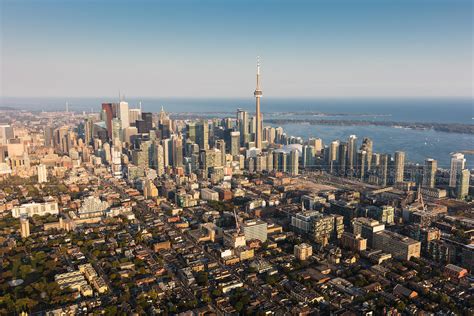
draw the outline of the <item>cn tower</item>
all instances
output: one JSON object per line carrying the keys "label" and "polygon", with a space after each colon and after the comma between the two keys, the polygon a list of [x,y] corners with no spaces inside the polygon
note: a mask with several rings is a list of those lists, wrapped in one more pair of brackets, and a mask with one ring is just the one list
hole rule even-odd
{"label": "cn tower", "polygon": [[262,118],[260,108],[260,99],[263,94],[261,90],[260,89],[260,66],[259,57],[257,57],[257,65],[256,84],[256,88],[254,92],[254,95],[256,99],[256,130],[255,147],[261,149],[262,147]]}

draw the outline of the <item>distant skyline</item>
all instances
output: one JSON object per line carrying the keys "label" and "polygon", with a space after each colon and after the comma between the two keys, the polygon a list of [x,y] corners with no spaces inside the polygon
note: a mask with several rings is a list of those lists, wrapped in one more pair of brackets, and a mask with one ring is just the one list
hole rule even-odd
{"label": "distant skyline", "polygon": [[119,90],[128,97],[251,97],[255,88],[256,55],[261,56],[263,101],[267,97],[439,97],[472,97],[473,67],[472,0],[382,0],[250,1],[74,1],[1,0],[0,4],[1,18],[0,96],[5,97],[83,97],[118,96]]}

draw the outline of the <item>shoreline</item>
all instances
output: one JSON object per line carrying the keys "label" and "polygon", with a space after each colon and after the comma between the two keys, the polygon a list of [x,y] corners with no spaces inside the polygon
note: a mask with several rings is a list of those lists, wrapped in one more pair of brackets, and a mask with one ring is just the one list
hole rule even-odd
{"label": "shoreline", "polygon": [[382,126],[396,128],[404,128],[418,130],[434,130],[439,132],[467,134],[474,135],[474,125],[457,123],[445,123],[423,122],[406,122],[384,121],[351,120],[346,120],[302,119],[269,119],[264,122],[277,125],[293,124],[316,125],[345,126]]}

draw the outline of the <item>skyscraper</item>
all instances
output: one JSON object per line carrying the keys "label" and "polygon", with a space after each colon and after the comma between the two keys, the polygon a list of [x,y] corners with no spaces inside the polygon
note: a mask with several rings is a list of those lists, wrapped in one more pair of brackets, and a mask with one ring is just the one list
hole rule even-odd
{"label": "skyscraper", "polygon": [[149,133],[153,128],[153,116],[151,112],[143,112],[142,115],[142,120],[144,121],[145,129],[144,133]]}
{"label": "skyscraper", "polygon": [[457,178],[456,191],[456,198],[460,199],[464,199],[468,194],[469,192],[470,172],[468,169],[463,169],[460,174]]}
{"label": "skyscraper", "polygon": [[157,176],[162,176],[164,173],[165,166],[164,161],[164,152],[163,147],[159,142],[155,142],[153,146],[153,167],[156,171],[157,172]]}
{"label": "skyscraper", "polygon": [[261,90],[260,89],[260,64],[258,59],[257,61],[257,65],[256,86],[256,90],[254,91],[254,95],[256,99],[256,117],[255,115],[256,123],[256,132],[255,147],[262,149],[262,138],[263,134],[262,129],[262,118],[260,110],[260,99],[263,94]]}
{"label": "skyscraper", "polygon": [[302,152],[303,160],[303,168],[309,168],[313,167],[314,163],[315,155],[315,149],[313,146],[309,145],[305,145],[304,147],[303,145],[303,154]]}
{"label": "skyscraper", "polygon": [[387,184],[388,165],[390,160],[390,158],[388,154],[381,154],[380,157],[380,164],[378,167],[378,174],[379,182],[378,180],[379,185],[384,186],[388,185]]}
{"label": "skyscraper", "polygon": [[172,153],[172,146],[171,139],[164,139],[162,140],[163,154],[163,164],[165,168],[169,167],[171,165],[172,161],[172,156],[171,151]]}
{"label": "skyscraper", "polygon": [[261,220],[257,219],[253,220],[248,220],[243,223],[242,228],[244,234],[247,241],[254,240],[259,240],[264,243],[267,239],[267,228],[268,224],[265,222]]}
{"label": "skyscraper", "polygon": [[249,129],[248,112],[245,111],[241,109],[237,109],[237,121],[240,134],[240,145],[243,146],[249,141]]}
{"label": "skyscraper", "polygon": [[200,150],[200,160],[201,164],[200,169],[202,169],[203,170],[205,175],[208,176],[210,169],[211,168],[216,167],[220,167],[222,162],[221,155],[221,151],[215,148],[212,149]]}
{"label": "skyscraper", "polygon": [[356,171],[357,169],[357,175],[359,179],[359,180],[364,181],[366,176],[366,172],[367,152],[364,150],[360,150],[357,154],[357,166]]}
{"label": "skyscraper", "polygon": [[129,120],[130,126],[136,126],[136,121],[141,119],[141,109],[139,108],[131,108],[133,109],[129,109]]}
{"label": "skyscraper", "polygon": [[435,184],[435,177],[437,169],[437,161],[433,159],[429,158],[425,160],[425,161],[423,173],[423,181],[422,186],[430,188],[434,188]]}
{"label": "skyscraper", "polygon": [[255,144],[256,134],[256,118],[255,116],[251,116],[249,122],[249,132],[252,137],[250,137],[249,141],[253,141]]}
{"label": "skyscraper", "polygon": [[348,140],[347,157],[347,165],[348,175],[353,176],[356,169],[357,151],[357,139],[356,135],[350,135]]}
{"label": "skyscraper", "polygon": [[149,141],[142,141],[138,147],[138,148],[133,150],[132,153],[132,163],[136,166],[144,168],[149,167],[150,163],[150,149],[152,142],[148,140]]}
{"label": "skyscraper", "polygon": [[374,170],[375,170],[379,167],[380,163],[380,156],[382,156],[378,153],[374,153],[372,154],[371,165],[371,169]]}
{"label": "skyscraper", "polygon": [[136,120],[135,123],[137,130],[138,133],[141,134],[148,133],[146,129],[146,124],[144,120],[140,119],[141,120]]}
{"label": "skyscraper", "polygon": [[340,142],[338,150],[338,171],[339,175],[344,176],[346,175],[347,155],[347,151],[348,145],[346,142]]}
{"label": "skyscraper", "polygon": [[367,218],[356,218],[352,221],[353,231],[354,235],[360,235],[367,240],[367,245],[372,248],[374,236],[377,233],[385,230],[385,224],[380,223],[376,220],[371,219]]}
{"label": "skyscraper", "polygon": [[457,184],[457,179],[460,175],[465,166],[466,159],[465,159],[463,154],[461,153],[453,153],[451,157],[450,179],[449,184],[450,188],[455,188]]}
{"label": "skyscraper", "polygon": [[312,246],[308,244],[304,243],[300,243],[302,244],[296,245],[294,247],[294,254],[296,258],[303,261],[308,259],[312,254]]}
{"label": "skyscraper", "polygon": [[108,138],[112,138],[112,129],[113,109],[113,104],[111,103],[102,103],[102,110],[104,113],[104,121],[105,121],[108,134]]}
{"label": "skyscraper", "polygon": [[123,142],[130,144],[131,143],[131,139],[133,136],[138,134],[138,130],[137,127],[133,126],[127,128],[122,131]]}
{"label": "skyscraper", "polygon": [[288,155],[284,152],[279,152],[278,155],[278,171],[285,172],[287,172],[287,159]]}
{"label": "skyscraper", "polygon": [[[103,152],[102,150],[102,155],[103,161],[107,163],[108,164],[110,164],[112,160],[111,153],[111,148],[109,143],[104,143],[102,146]],[[138,165],[137,163],[136,165]]]}
{"label": "skyscraper", "polygon": [[276,128],[275,129],[275,142],[277,143],[281,143],[284,132],[283,133],[283,129],[282,127],[278,127]]}
{"label": "skyscraper", "polygon": [[299,163],[299,157],[298,150],[294,149],[295,150],[292,150],[289,156],[289,171],[290,175],[294,176],[298,175]]}
{"label": "skyscraper", "polygon": [[321,138],[310,138],[308,141],[308,145],[313,146],[315,151],[316,156],[317,155],[321,154],[321,153],[323,146],[323,142]]}
{"label": "skyscraper", "polygon": [[[54,145],[57,149],[63,153],[69,153],[70,141],[68,136],[69,128],[68,126],[63,126],[54,130]],[[110,129],[110,133],[112,131],[111,127]],[[110,134],[109,138],[112,135]]]}
{"label": "skyscraper", "polygon": [[[91,144],[93,137],[93,130],[94,122],[92,118],[89,117],[85,119],[84,124],[84,140],[87,145]],[[49,146],[49,144],[47,144],[46,137],[46,128],[45,133],[45,146]]]}
{"label": "skyscraper", "polygon": [[405,155],[405,152],[401,151],[396,151],[395,154],[395,159],[394,178],[394,183],[403,182],[404,178]]}
{"label": "skyscraper", "polygon": [[373,141],[369,138],[365,137],[363,140],[361,147],[361,151],[362,150],[366,151],[367,155],[366,156],[367,161],[366,162],[366,171],[370,171],[371,169],[372,158],[373,148]]}
{"label": "skyscraper", "polygon": [[11,125],[6,124],[2,124],[1,126],[0,124],[0,144],[7,144],[8,140],[14,137],[13,129]]}
{"label": "skyscraper", "polygon": [[129,106],[127,102],[122,101],[118,104],[117,115],[118,119],[120,119],[121,123],[121,130],[130,126],[129,117]]}
{"label": "skyscraper", "polygon": [[43,164],[39,164],[37,167],[38,183],[44,183],[48,181],[47,176],[47,170],[45,165]]}
{"label": "skyscraper", "polygon": [[202,150],[207,150],[209,147],[209,125],[207,121],[204,120],[197,123],[196,122],[195,131],[195,142],[200,146],[198,147]]}
{"label": "skyscraper", "polygon": [[[173,130],[172,128],[173,126],[172,121],[169,116],[165,111],[163,105],[158,116],[158,129],[161,136],[161,138],[169,138]],[[151,126],[150,129],[152,128]]]}
{"label": "skyscraper", "polygon": [[122,174],[121,155],[121,148],[120,143],[116,143],[111,148],[112,172],[115,178],[122,178]]}
{"label": "skyscraper", "polygon": [[177,136],[175,135],[172,136],[172,155],[173,167],[177,168],[183,166],[183,139],[180,133]]}
{"label": "skyscraper", "polygon": [[267,159],[265,155],[266,154],[259,154],[259,155],[255,157],[255,169],[257,172],[261,172],[268,169],[267,168],[266,163],[267,163]]}
{"label": "skyscraper", "polygon": [[189,139],[192,143],[196,143],[196,132],[197,128],[196,126],[196,122],[190,122],[186,124],[186,129],[187,139]]}
{"label": "skyscraper", "polygon": [[[51,126],[49,125],[45,127],[44,131],[45,147],[53,147],[54,145],[54,128]],[[0,130],[1,132],[1,128],[0,126]],[[86,136],[87,138],[87,134],[86,132]],[[1,144],[1,140],[0,142]]]}
{"label": "skyscraper", "polygon": [[226,156],[225,158],[226,152],[226,145],[224,140],[222,139],[220,139],[216,141],[215,147],[219,150],[220,150],[221,154],[221,165],[224,166],[225,166]]}
{"label": "skyscraper", "polygon": [[26,238],[29,237],[30,233],[30,229],[29,220],[28,218],[22,218],[24,217],[20,218],[20,228],[21,236],[22,238]]}
{"label": "skyscraper", "polygon": [[274,170],[273,162],[274,162],[273,156],[273,152],[271,151],[270,151],[266,153],[266,165],[267,171],[271,171]]}
{"label": "skyscraper", "polygon": [[274,143],[274,139],[275,133],[274,128],[270,127],[271,126],[267,126],[263,128],[263,141],[266,141],[268,145],[269,144],[273,144]]}
{"label": "skyscraper", "polygon": [[330,173],[334,173],[335,172],[337,168],[336,168],[338,156],[338,152],[339,142],[340,141],[336,140],[330,143],[329,150],[327,158],[327,162],[328,170]]}
{"label": "skyscraper", "polygon": [[146,178],[143,190],[143,194],[145,198],[153,198],[158,196],[158,190],[156,186],[154,184],[152,180]]}
{"label": "skyscraper", "polygon": [[112,133],[111,137],[112,143],[114,143],[121,139],[121,125],[122,125],[121,121],[117,118],[113,118],[112,121],[111,125],[112,129]]}
{"label": "skyscraper", "polygon": [[231,155],[234,156],[238,155],[239,154],[240,146],[240,136],[241,136],[240,132],[236,131],[232,131],[230,135],[231,136],[230,151]]}

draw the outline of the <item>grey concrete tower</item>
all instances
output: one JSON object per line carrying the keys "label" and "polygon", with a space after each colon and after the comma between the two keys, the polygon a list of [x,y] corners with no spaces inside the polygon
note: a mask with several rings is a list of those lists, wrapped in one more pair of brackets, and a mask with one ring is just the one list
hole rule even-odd
{"label": "grey concrete tower", "polygon": [[261,90],[260,89],[260,64],[258,56],[257,59],[257,65],[256,86],[256,90],[254,91],[254,95],[256,99],[256,132],[255,145],[256,147],[261,149],[262,147],[262,139],[263,135],[262,122],[262,117],[260,109],[260,99],[263,94]]}

